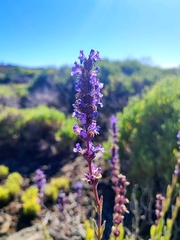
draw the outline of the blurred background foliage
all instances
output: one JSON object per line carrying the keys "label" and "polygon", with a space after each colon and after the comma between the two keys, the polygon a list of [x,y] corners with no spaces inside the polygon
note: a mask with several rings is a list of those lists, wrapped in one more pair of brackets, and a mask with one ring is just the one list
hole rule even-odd
{"label": "blurred background foliage", "polygon": [[[143,91],[142,96],[136,96],[130,99],[127,106],[123,109],[123,113],[118,114],[120,129],[120,154],[123,161],[126,161],[126,172],[130,181],[142,184],[145,179],[154,180],[158,191],[162,190],[161,188],[164,184],[170,182],[170,178],[177,160],[177,140],[176,136],[179,129],[179,124],[178,119],[180,119],[180,78],[168,78],[162,80],[155,84],[153,88],[149,91],[147,90]],[[158,186],[158,182],[162,184],[162,186]]]}
{"label": "blurred background foliage", "polygon": [[[72,164],[77,155],[73,153],[73,148],[76,142],[81,142],[72,129],[76,121],[71,117],[75,100],[74,82],[75,78],[71,76],[71,68],[67,66],[56,68],[51,67],[47,68],[31,69],[7,65],[0,65],[0,182],[0,206],[6,206],[14,199],[21,198],[21,211],[23,216],[34,216],[38,214],[41,208],[37,199],[38,191],[36,187],[28,185],[25,189],[22,183],[22,176],[30,176],[38,168],[42,166],[49,180],[44,189],[45,202],[49,204],[56,202],[60,190],[71,191],[71,183],[68,177],[59,177],[58,172],[61,167],[68,163]],[[99,63],[100,69],[100,81],[104,83],[103,94],[103,108],[99,108],[98,124],[101,128],[100,133],[94,140],[98,143],[102,143],[106,150],[104,157],[107,161],[110,157],[110,150],[112,143],[111,135],[109,131],[109,119],[112,114],[117,114],[119,127],[119,149],[121,172],[126,175],[128,180],[131,184],[128,190],[127,197],[132,198],[130,193],[133,188],[135,196],[140,203],[140,212],[143,207],[142,202],[148,201],[150,193],[153,197],[157,192],[164,192],[168,183],[171,182],[171,178],[177,158],[177,133],[180,129],[179,121],[180,115],[180,68],[164,69],[143,64],[134,60],[129,60],[122,62],[112,62],[106,59]],[[149,235],[149,220],[143,220],[144,225],[140,223],[141,235]],[[87,221],[85,226],[89,239],[94,237],[94,232]],[[134,212],[132,212],[126,224],[130,229]],[[148,189],[147,199],[144,200],[144,189]],[[108,169],[102,174],[109,177],[110,173]],[[103,206],[109,205],[109,201]]]}
{"label": "blurred background foliage", "polygon": [[[110,145],[107,141],[109,134],[109,117],[113,114],[118,113],[121,134],[119,143],[122,171],[128,175],[129,180],[143,184],[144,178],[147,180],[153,178],[163,183],[169,181],[175,163],[176,135],[179,128],[178,120],[180,117],[180,68],[164,69],[144,64],[134,60],[119,61],[113,62],[106,59],[98,64],[100,67],[100,80],[104,83],[103,94],[104,94],[103,101],[104,107],[99,109],[99,114],[98,123],[101,127],[100,135],[95,140],[103,142],[107,151],[104,158],[109,159],[109,154],[108,149]],[[63,66],[59,68],[50,67],[33,69],[7,65],[0,65],[0,160],[12,158],[22,159],[28,156],[39,156],[42,158],[51,155],[57,155],[67,153],[72,154],[72,148],[77,139],[72,130],[75,120],[71,117],[73,110],[73,103],[75,102],[74,79],[70,74],[71,70],[70,66]]]}

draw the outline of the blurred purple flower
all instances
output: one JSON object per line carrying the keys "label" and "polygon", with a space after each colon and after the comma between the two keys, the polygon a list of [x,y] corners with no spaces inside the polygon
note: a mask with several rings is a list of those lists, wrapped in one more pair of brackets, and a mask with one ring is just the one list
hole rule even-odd
{"label": "blurred purple flower", "polygon": [[120,171],[119,154],[118,155],[119,148],[117,144],[118,142],[118,134],[117,119],[115,115],[112,115],[110,119],[110,125],[112,140],[113,145],[112,146],[110,150],[111,152],[111,160],[110,158],[109,162],[111,165],[111,170],[112,180],[114,177],[116,178]]}
{"label": "blurred purple flower", "polygon": [[120,236],[119,225],[123,222],[124,218],[124,214],[127,213],[128,213],[128,211],[125,204],[129,202],[127,198],[125,197],[127,189],[127,187],[129,184],[129,182],[127,182],[126,177],[123,175],[121,174],[115,177],[115,175],[112,180],[114,185],[113,188],[115,192],[115,200],[114,211],[114,215],[113,220],[114,226],[112,230],[112,234],[116,237]]}
{"label": "blurred purple flower", "polygon": [[157,194],[156,197],[156,203],[155,210],[156,218],[156,222],[155,222],[157,226],[159,220],[163,215],[163,204],[164,196],[163,198],[162,194]]}
{"label": "blurred purple flower", "polygon": [[66,195],[63,190],[61,190],[58,196],[57,202],[58,204],[58,208],[60,212],[64,212],[66,200]]}
{"label": "blurred purple flower", "polygon": [[46,178],[44,172],[39,169],[37,169],[35,173],[36,173],[35,178],[35,185],[38,189],[38,194],[39,200],[41,205],[43,205],[43,199],[44,195],[43,190],[44,185],[46,182]]}
{"label": "blurred purple flower", "polygon": [[117,119],[115,115],[112,115],[110,119],[111,132],[113,139],[112,138],[113,142],[114,143],[118,143],[118,132],[119,130],[117,124]]}
{"label": "blurred purple flower", "polygon": [[73,185],[73,188],[77,194],[77,202],[80,203],[80,199],[82,194],[83,183],[79,181],[77,182]]}
{"label": "blurred purple flower", "polygon": [[91,185],[96,186],[98,182],[98,181],[101,177],[101,169],[102,171],[101,167],[96,168],[96,170],[93,166],[92,170],[92,174],[87,173],[86,175],[85,173],[85,177],[84,180],[86,181]]}
{"label": "blurred purple flower", "polygon": [[178,140],[180,140],[180,130],[177,135]]}

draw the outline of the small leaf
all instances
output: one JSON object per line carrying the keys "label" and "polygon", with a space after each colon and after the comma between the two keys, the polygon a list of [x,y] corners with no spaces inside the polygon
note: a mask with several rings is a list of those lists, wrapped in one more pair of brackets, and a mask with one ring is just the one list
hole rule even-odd
{"label": "small leaf", "polygon": [[95,232],[97,236],[98,234],[98,227],[96,222],[95,219],[92,219],[94,224]]}
{"label": "small leaf", "polygon": [[171,198],[165,198],[163,204],[164,205],[163,210],[163,211],[164,216],[167,211],[168,210]]}
{"label": "small leaf", "polygon": [[106,222],[105,220],[101,226],[100,230],[100,234],[101,238],[102,238],[105,227]]}
{"label": "small leaf", "polygon": [[150,229],[150,234],[151,238],[155,237],[156,226],[154,225],[152,225]]}
{"label": "small leaf", "polygon": [[173,224],[173,223],[172,219],[167,219],[167,221],[166,221],[168,229],[171,229]]}
{"label": "small leaf", "polygon": [[156,235],[161,236],[162,235],[162,231],[164,226],[164,219],[162,217],[158,220],[158,224],[156,228]]}
{"label": "small leaf", "polygon": [[179,209],[180,207],[180,199],[179,195],[176,199],[176,205]]}
{"label": "small leaf", "polygon": [[171,198],[173,189],[171,185],[168,185],[167,188],[166,197]]}
{"label": "small leaf", "polygon": [[119,224],[120,235],[118,239],[119,240],[123,240],[124,238],[124,227],[122,222],[121,224]]}

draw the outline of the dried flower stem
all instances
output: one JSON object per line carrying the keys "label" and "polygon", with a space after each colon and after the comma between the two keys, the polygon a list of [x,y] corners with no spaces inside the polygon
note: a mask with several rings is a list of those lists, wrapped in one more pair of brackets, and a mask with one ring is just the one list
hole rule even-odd
{"label": "dried flower stem", "polygon": [[128,211],[125,205],[125,204],[129,202],[127,198],[126,197],[125,198],[127,185],[130,183],[126,181],[126,177],[124,175],[120,174],[120,169],[119,158],[118,149],[119,149],[117,144],[118,142],[118,134],[117,119],[115,115],[113,115],[110,119],[111,130],[112,140],[113,144],[111,148],[111,157],[110,162],[112,170],[111,172],[113,187],[112,187],[115,192],[115,202],[114,211],[113,222],[114,226],[112,228],[112,234],[116,240],[120,235],[119,225],[123,223],[124,215],[126,213],[128,213]]}

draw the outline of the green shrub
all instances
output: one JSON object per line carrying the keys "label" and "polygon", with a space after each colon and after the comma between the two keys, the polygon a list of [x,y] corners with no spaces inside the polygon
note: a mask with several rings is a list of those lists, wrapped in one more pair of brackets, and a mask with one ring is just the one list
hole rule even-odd
{"label": "green shrub", "polygon": [[22,174],[17,173],[19,172],[14,172],[10,174],[9,174],[7,179],[5,183],[5,187],[8,189],[10,195],[13,196],[19,193],[20,191],[20,186],[22,183],[23,179],[21,175]]}
{"label": "green shrub", "polygon": [[64,189],[68,189],[69,187],[69,179],[66,177],[57,177],[59,178],[54,178],[51,180],[50,185],[55,187],[59,190]]}
{"label": "green shrub", "polygon": [[34,200],[30,200],[25,202],[24,201],[23,208],[23,214],[27,216],[31,216],[38,215],[36,214],[40,211],[41,207],[39,203],[38,203],[36,199],[36,201]]}
{"label": "green shrub", "polygon": [[55,138],[58,143],[57,148],[58,146],[59,151],[63,151],[67,149],[67,147],[72,149],[76,139],[78,139],[77,138],[76,134],[72,130],[75,123],[76,123],[75,119],[71,118],[67,118],[63,123],[61,128],[55,133]]}
{"label": "green shrub", "polygon": [[9,174],[9,168],[4,165],[0,165],[0,179],[1,179],[5,177]]}
{"label": "green shrub", "polygon": [[[73,126],[75,122],[74,119],[66,119],[64,113],[58,111],[44,106],[40,106],[32,109],[22,109],[8,108],[4,108],[0,105],[0,126],[1,138],[4,143],[10,147],[23,149],[23,151],[27,151],[32,152],[32,147],[36,145],[36,142],[40,142],[42,140],[50,144],[54,143],[55,148],[60,152],[68,149],[66,148],[72,148],[75,142],[76,136],[72,130]],[[36,151],[41,151],[41,148],[37,149],[35,146]],[[17,148],[15,147],[17,143]]]}
{"label": "green shrub", "polygon": [[38,196],[38,188],[34,186],[30,186],[30,187],[26,189],[26,191],[22,194],[21,199],[21,200],[23,203],[28,202],[32,200],[32,201],[36,201]]}
{"label": "green shrub", "polygon": [[23,214],[27,216],[33,216],[35,215],[40,211],[41,207],[39,202],[38,201],[38,188],[34,186],[30,186],[30,187],[26,189],[26,191],[22,194],[21,199],[21,200],[23,204]]}
{"label": "green shrub", "polygon": [[162,179],[169,183],[176,161],[176,157],[173,152],[177,148],[176,137],[179,127],[178,119],[180,119],[180,79],[165,79],[158,83],[149,91],[142,94],[142,98],[138,97],[135,97],[130,100],[128,106],[124,109],[123,113],[118,115],[120,126],[120,159],[127,161],[131,160],[127,171],[127,177],[132,182],[137,182],[143,184],[148,179]]}
{"label": "green shrub", "polygon": [[112,145],[113,144],[109,141],[105,141],[107,142],[103,142],[103,148],[105,149],[104,158],[107,162],[111,157],[111,154],[110,149]]}
{"label": "green shrub", "polygon": [[16,95],[13,91],[11,87],[9,85],[5,84],[1,84],[0,91],[0,96],[7,97],[15,97]]}
{"label": "green shrub", "polygon": [[63,190],[69,189],[69,179],[65,177],[60,177],[58,178],[53,178],[50,183],[45,186],[44,192],[47,199],[47,200],[52,201],[56,201],[58,197],[59,191],[63,189],[65,189]]}
{"label": "green shrub", "polygon": [[48,184],[45,186],[44,193],[47,200],[48,201],[49,201],[53,202],[57,200],[59,192],[57,188],[56,187],[51,185],[52,184]]}
{"label": "green shrub", "polygon": [[13,84],[11,85],[13,90],[18,96],[23,97],[28,95],[29,91],[28,90],[29,84],[23,84],[25,83],[21,84]]}
{"label": "green shrub", "polygon": [[6,182],[8,185],[8,182],[12,182],[16,183],[20,185],[22,184],[23,179],[20,173],[16,172],[12,172],[14,173],[9,174],[7,179]]}
{"label": "green shrub", "polygon": [[10,195],[13,196],[14,196],[20,192],[20,186],[17,182],[9,181],[7,180],[5,184],[5,186],[8,190]]}
{"label": "green shrub", "polygon": [[9,192],[7,188],[3,186],[0,186],[0,203],[7,203],[10,199],[10,197]]}
{"label": "green shrub", "polygon": [[6,107],[8,108],[2,108],[4,107],[0,106],[0,126],[1,138],[7,141],[9,139],[15,140],[17,141],[20,137],[26,140],[38,140],[42,138],[49,137],[52,131],[53,135],[61,126],[64,121],[65,121],[65,117],[64,114],[54,109],[51,109],[47,107],[43,106],[39,106],[35,108],[31,109],[18,109],[12,108]]}
{"label": "green shrub", "polygon": [[92,221],[90,221],[86,219],[84,223],[84,229],[85,227],[86,235],[85,240],[94,240],[95,236],[95,230],[93,226],[92,225]]}

